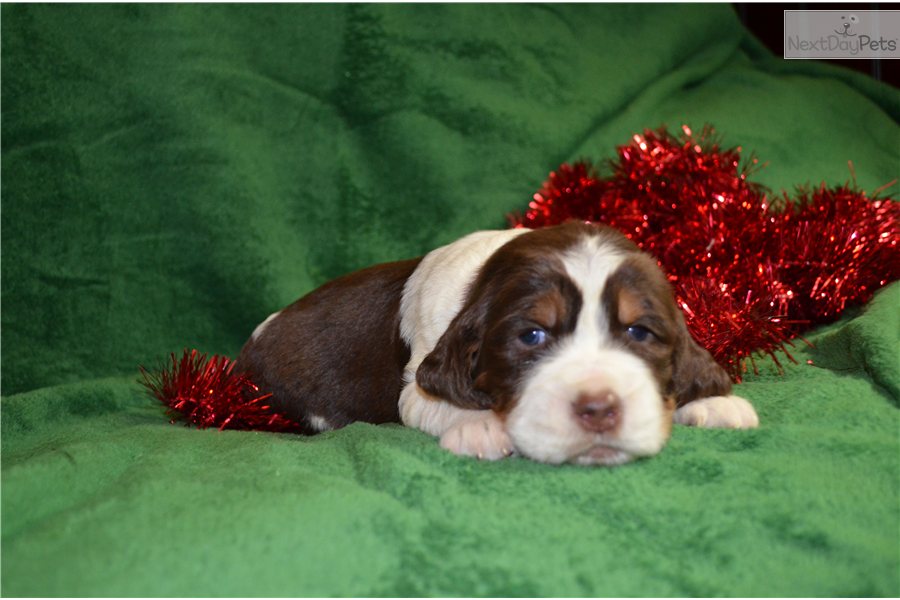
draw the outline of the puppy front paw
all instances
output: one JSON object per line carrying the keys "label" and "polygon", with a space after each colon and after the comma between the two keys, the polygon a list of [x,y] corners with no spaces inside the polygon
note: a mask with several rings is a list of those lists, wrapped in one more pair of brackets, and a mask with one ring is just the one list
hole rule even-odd
{"label": "puppy front paw", "polygon": [[684,425],[709,428],[730,428],[741,429],[758,427],[759,421],[757,414],[750,402],[738,396],[731,395],[729,396],[715,396],[692,401],[676,410],[673,418],[674,422]]}
{"label": "puppy front paw", "polygon": [[513,452],[513,447],[503,422],[493,411],[483,410],[457,423],[444,432],[440,439],[441,447],[457,455],[470,456],[486,460],[497,460],[510,456]]}

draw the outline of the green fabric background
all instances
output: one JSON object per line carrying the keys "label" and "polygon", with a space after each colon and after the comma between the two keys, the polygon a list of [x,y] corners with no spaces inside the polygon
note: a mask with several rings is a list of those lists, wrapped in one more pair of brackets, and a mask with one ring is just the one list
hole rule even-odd
{"label": "green fabric background", "polygon": [[251,432],[200,431],[171,425],[135,383],[137,364],[152,365],[185,346],[234,355],[258,321],[330,278],[373,263],[416,256],[475,229],[503,227],[506,212],[523,208],[549,171],[568,159],[611,157],[615,147],[646,127],[715,124],[726,145],[739,145],[771,164],[755,177],[776,190],[807,182],[844,183],[852,160],[859,186],[870,191],[900,176],[900,92],[843,69],[774,57],[744,31],[729,6],[506,5],[2,6],[2,595],[667,595],[812,596],[900,595],[900,285],[894,284],[840,323],[815,331],[782,376],[764,359],[738,390],[757,405],[763,425],[753,432],[706,431],[676,427],[669,447],[658,457],[618,469],[550,467],[519,459],[486,464],[450,456],[425,434],[395,426],[358,425],[312,438]]}

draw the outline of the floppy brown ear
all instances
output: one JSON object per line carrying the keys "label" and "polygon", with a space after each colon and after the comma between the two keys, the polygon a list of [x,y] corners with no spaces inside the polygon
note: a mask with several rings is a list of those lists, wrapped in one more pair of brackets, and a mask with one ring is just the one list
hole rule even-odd
{"label": "floppy brown ear", "polygon": [[440,338],[435,348],[423,360],[416,373],[416,383],[428,393],[462,408],[473,409],[489,409],[493,400],[486,394],[474,389],[474,369],[483,336],[486,308],[483,302],[475,302],[463,308]]}
{"label": "floppy brown ear", "polygon": [[680,326],[679,337],[673,359],[674,364],[673,375],[669,394],[674,397],[678,407],[695,400],[708,397],[729,395],[732,387],[731,379],[723,368],[714,360],[710,354],[693,340],[684,323],[683,318],[679,315]]}

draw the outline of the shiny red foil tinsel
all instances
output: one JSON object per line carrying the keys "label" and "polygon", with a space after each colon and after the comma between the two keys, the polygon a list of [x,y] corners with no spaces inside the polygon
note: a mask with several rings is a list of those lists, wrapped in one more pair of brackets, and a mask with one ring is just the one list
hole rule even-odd
{"label": "shiny red foil tinsel", "polygon": [[749,178],[760,166],[755,158],[742,162],[740,148],[721,150],[715,141],[713,129],[707,126],[698,137],[685,125],[677,138],[663,129],[633,136],[632,142],[617,149],[617,158],[607,165],[611,175],[603,176],[588,162],[565,164],[551,174],[524,214],[510,215],[512,226],[538,228],[574,219],[602,223],[618,228],[641,248],[656,257],[669,279],[692,334],[738,382],[756,352],[768,353],[778,365],[777,350],[792,358],[786,346],[806,329],[838,319],[846,307],[865,303],[877,289],[900,277],[898,238],[900,204],[875,192],[871,198],[851,184],[830,188],[801,189],[770,199],[765,188]]}
{"label": "shiny red foil tinsel", "polygon": [[273,394],[261,392],[248,376],[235,370],[235,362],[223,356],[199,354],[197,350],[185,349],[181,358],[177,359],[173,352],[170,356],[171,364],[152,372],[141,366],[142,384],[167,407],[167,412],[172,422],[183,419],[199,428],[215,427],[225,429],[257,430],[279,432],[298,432],[303,430],[301,425],[273,411],[267,401]]}

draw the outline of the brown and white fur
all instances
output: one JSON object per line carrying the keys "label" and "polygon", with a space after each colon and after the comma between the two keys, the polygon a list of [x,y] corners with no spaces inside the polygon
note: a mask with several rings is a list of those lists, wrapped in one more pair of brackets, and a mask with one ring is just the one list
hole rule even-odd
{"label": "brown and white fur", "polygon": [[238,367],[249,371],[260,386],[274,393],[273,406],[308,426],[309,433],[342,427],[357,420],[375,423],[397,421],[439,437],[441,445],[454,453],[492,460],[516,453],[545,463],[618,464],[659,452],[669,437],[672,422],[695,426],[745,428],[759,425],[751,403],[732,394],[728,374],[690,337],[665,277],[655,262],[613,228],[576,223],[536,230],[518,229],[476,232],[417,259],[375,266],[334,280],[266,319],[254,332],[238,358]]}

